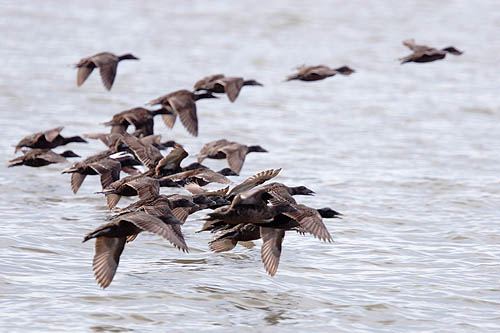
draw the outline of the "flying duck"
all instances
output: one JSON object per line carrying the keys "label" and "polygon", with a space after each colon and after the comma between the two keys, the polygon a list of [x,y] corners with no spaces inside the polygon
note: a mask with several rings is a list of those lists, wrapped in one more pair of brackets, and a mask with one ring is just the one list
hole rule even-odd
{"label": "flying duck", "polygon": [[72,167],[63,170],[62,173],[71,173],[71,187],[74,193],[76,194],[87,175],[100,175],[101,184],[103,189],[110,185],[113,182],[119,179],[120,172],[123,166],[128,166],[136,163],[134,156],[130,154],[122,152],[117,153],[107,150],[87,158],[82,161],[74,163]]}
{"label": "flying duck", "polygon": [[127,241],[133,240],[140,232],[145,231],[151,232],[157,234],[170,241],[174,246],[183,251],[187,252],[188,248],[186,244],[180,228],[182,222],[173,215],[169,205],[163,201],[158,201],[139,207],[134,211],[117,216],[109,223],[100,226],[85,236],[83,242],[96,238],[93,266],[94,275],[99,285],[103,288],[108,287],[111,283],[116,272],[121,254]]}
{"label": "flying duck", "polygon": [[286,81],[294,80],[309,81],[315,81],[320,80],[336,75],[336,74],[349,75],[355,72],[354,70],[347,66],[344,66],[334,69],[324,65],[319,65],[317,66],[302,66],[298,67],[298,72],[287,77]]}
{"label": "flying duck", "polygon": [[240,77],[226,77],[222,74],[214,74],[216,75],[207,76],[195,83],[194,88],[195,91],[208,91],[214,93],[226,93],[230,101],[234,102],[238,96],[242,87],[245,86],[263,86],[262,84],[254,80],[245,80]]}
{"label": "flying duck", "polygon": [[133,136],[141,137],[146,136],[153,135],[154,125],[154,116],[159,115],[168,114],[172,114],[172,112],[164,108],[163,107],[157,110],[150,110],[140,107],[135,108],[131,109],[118,113],[113,116],[112,120],[104,123],[104,125],[109,126],[123,126],[126,130],[129,125],[134,125],[136,130]]}
{"label": "flying duck", "polygon": [[179,90],[150,101],[146,104],[151,105],[155,105],[159,104],[168,109],[173,111],[173,114],[164,114],[162,117],[166,125],[171,128],[175,125],[176,117],[178,115],[182,123],[189,133],[194,136],[198,136],[198,124],[196,104],[195,102],[201,99],[208,98],[218,98],[210,92],[208,92],[197,94],[187,90]]}
{"label": "flying duck", "polygon": [[207,143],[203,146],[198,155],[198,163],[201,163],[205,158],[220,159],[227,159],[229,166],[235,173],[239,174],[241,170],[247,154],[253,152],[269,152],[258,145],[248,146],[235,142],[231,142],[225,139],[221,139]]}
{"label": "flying duck", "polygon": [[60,154],[58,154],[50,150],[44,149],[33,149],[22,151],[24,156],[20,156],[8,162],[8,167],[18,166],[23,165],[34,167],[39,167],[44,166],[55,163],[60,163],[67,162],[66,158],[73,157],[81,157],[70,150],[67,150]]}
{"label": "flying duck", "polygon": [[49,130],[32,134],[25,137],[17,144],[15,148],[15,152],[16,152],[23,147],[34,148],[46,149],[50,149],[73,142],[81,142],[86,143],[88,142],[79,136],[65,137],[61,136],[60,133],[64,127],[60,127],[54,128]]}
{"label": "flying duck", "polygon": [[407,46],[413,53],[405,57],[399,59],[402,64],[410,62],[423,63],[438,60],[445,58],[446,54],[450,53],[457,56],[462,54],[463,52],[459,50],[452,46],[447,47],[440,50],[438,49],[429,47],[425,45],[419,45],[415,43],[414,39],[409,39],[404,41],[403,40],[403,45]]}
{"label": "flying duck", "polygon": [[96,67],[99,68],[102,81],[107,90],[110,90],[115,79],[118,63],[123,60],[137,60],[140,59],[129,53],[119,56],[113,54],[108,52],[103,52],[80,60],[75,66],[78,70],[77,77],[77,85],[81,86]]}

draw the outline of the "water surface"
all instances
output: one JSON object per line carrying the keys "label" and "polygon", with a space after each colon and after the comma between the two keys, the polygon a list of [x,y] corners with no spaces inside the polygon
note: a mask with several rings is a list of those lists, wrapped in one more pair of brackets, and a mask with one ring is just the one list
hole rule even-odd
{"label": "water surface", "polygon": [[[268,2],[144,1],[108,2],[89,0],[84,3],[55,1],[33,2],[3,1],[0,91],[0,122],[3,135],[0,174],[0,218],[4,229],[0,237],[0,325],[4,331],[69,331],[124,332],[208,330],[271,331],[315,330],[328,332],[500,331],[499,241],[500,157],[498,74],[500,7],[496,1],[381,1],[276,1]],[[112,286],[102,291],[95,283],[91,269],[93,243],[81,243],[83,235],[104,222],[108,214],[96,177],[88,177],[76,196],[71,193],[68,176],[59,174],[64,164],[39,168],[6,168],[16,142],[29,133],[64,125],[66,135],[105,131],[101,124],[117,113],[172,91],[189,87],[202,76],[219,73],[257,79],[266,87],[245,87],[234,104],[223,98],[198,102],[199,138],[190,137],[179,123],[170,131],[158,120],[154,129],[165,138],[180,141],[193,156],[205,142],[221,138],[265,146],[270,154],[249,154],[238,181],[267,168],[284,168],[277,180],[290,185],[306,185],[318,193],[299,201],[313,207],[331,206],[347,215],[344,219],[325,221],[336,243],[328,245],[310,237],[287,233],[277,276],[268,277],[260,260],[260,241],[252,249],[239,246],[230,253],[216,254],[208,251],[209,234],[197,234],[203,213],[192,216],[183,229],[191,253],[183,254],[155,235],[143,234],[125,250]],[[76,71],[70,67],[82,57],[105,51],[136,54],[142,60],[121,62],[112,92],[105,91],[96,72],[80,87],[76,88]],[[427,64],[399,65],[397,58],[409,53],[400,41],[410,38],[441,48],[452,44],[466,53]],[[349,65],[358,71],[349,77],[338,76],[319,82],[282,82],[299,64]],[[104,148],[99,142],[67,146],[85,157]],[[224,162],[211,160],[206,163],[217,170],[225,166]],[[122,198],[122,206],[132,201]]]}

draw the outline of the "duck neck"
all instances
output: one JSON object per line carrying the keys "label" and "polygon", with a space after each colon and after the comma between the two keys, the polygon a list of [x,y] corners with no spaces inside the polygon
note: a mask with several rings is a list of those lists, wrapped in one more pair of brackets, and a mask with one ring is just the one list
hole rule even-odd
{"label": "duck neck", "polygon": [[194,100],[196,101],[202,99],[211,98],[215,97],[209,92],[204,92],[206,93],[197,94],[193,94],[194,96]]}
{"label": "duck neck", "polygon": [[125,54],[118,57],[119,61],[124,60],[137,60],[137,58],[131,54]]}
{"label": "duck neck", "polygon": [[248,153],[253,152],[263,152],[263,150],[260,146],[256,145],[252,145],[254,146],[248,146]]}
{"label": "duck neck", "polygon": [[67,150],[67,151],[62,152],[64,153],[58,154],[62,157],[68,158],[71,157],[80,157],[80,156],[76,154],[72,151],[71,150]]}
{"label": "duck neck", "polygon": [[158,179],[160,187],[182,187],[182,182],[172,181],[174,180],[168,179],[160,179],[162,178]]}
{"label": "duck neck", "polygon": [[149,113],[153,116],[164,114],[172,114],[174,113],[170,111],[163,107],[157,110],[150,110]]}
{"label": "duck neck", "polygon": [[74,142],[81,142],[86,143],[88,142],[79,136],[72,136],[74,137],[70,137],[64,138],[64,144],[66,144]]}
{"label": "duck neck", "polygon": [[262,84],[254,80],[246,80],[243,82],[243,86],[253,86],[257,85],[258,86],[262,86]]}
{"label": "duck neck", "polygon": [[186,171],[197,169],[207,169],[209,168],[197,162],[193,162],[187,166],[182,168],[185,172]]}

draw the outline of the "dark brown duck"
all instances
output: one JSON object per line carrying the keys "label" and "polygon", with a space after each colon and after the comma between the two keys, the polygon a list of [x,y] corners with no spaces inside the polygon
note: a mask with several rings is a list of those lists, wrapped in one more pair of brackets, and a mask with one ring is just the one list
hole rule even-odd
{"label": "dark brown duck", "polygon": [[23,147],[45,149],[50,149],[73,142],[81,142],[86,143],[88,142],[79,136],[65,137],[61,136],[60,133],[64,127],[59,127],[55,128],[45,131],[36,133],[25,137],[17,144],[15,148],[15,152],[16,152]]}
{"label": "dark brown duck", "polygon": [[286,213],[277,215],[270,223],[264,225],[244,224],[240,224],[222,232],[219,236],[209,243],[211,251],[220,252],[228,251],[234,248],[239,241],[250,241],[262,238],[263,242],[261,250],[261,258],[267,272],[272,276],[276,274],[279,263],[285,231],[294,230],[301,232],[308,232],[321,240],[331,242],[332,239],[321,218],[330,218],[339,217],[341,214],[330,208],[315,209],[302,205],[296,205],[297,212]]}
{"label": "dark brown duck", "polygon": [[171,174],[183,171],[179,164],[189,155],[180,144],[175,144],[172,150],[165,156],[163,156],[158,148],[127,133],[124,133],[121,140],[128,146],[137,158],[157,176],[163,175],[162,176]]}
{"label": "dark brown duck", "polygon": [[144,174],[140,174],[126,177],[115,181],[109,185],[100,192],[95,192],[105,194],[108,206],[111,209],[115,207],[123,195],[124,196],[137,196],[138,194],[140,200],[146,200],[157,197],[159,196],[160,186],[159,181]]}
{"label": "dark brown duck", "polygon": [[157,234],[170,241],[174,246],[183,251],[187,252],[188,248],[186,244],[180,228],[182,222],[173,215],[169,205],[162,202],[154,202],[153,204],[145,205],[132,212],[120,215],[115,218],[109,223],[100,226],[96,229],[85,236],[83,242],[85,242],[93,238],[96,238],[93,266],[94,275],[99,285],[103,288],[108,287],[111,283],[116,272],[119,263],[120,257],[127,241],[133,240],[137,235],[143,231],[147,231]]}
{"label": "dark brown duck", "polygon": [[221,139],[207,143],[203,146],[198,155],[198,163],[201,163],[205,158],[218,159],[227,159],[229,166],[235,173],[239,174],[245,161],[246,155],[252,152],[269,152],[259,145],[248,146],[235,142],[231,142],[225,139]]}
{"label": "dark brown duck", "polygon": [[163,107],[159,109],[155,110],[150,110],[140,107],[135,108],[131,109],[118,113],[113,116],[112,120],[104,123],[104,125],[109,126],[121,126],[126,130],[129,125],[133,125],[135,128],[134,136],[139,137],[149,136],[154,134],[154,118],[156,115],[173,114],[172,112]]}
{"label": "dark brown duck", "polygon": [[445,58],[446,54],[449,53],[457,56],[462,54],[463,52],[459,50],[452,46],[447,47],[440,50],[435,48],[429,47],[425,45],[417,45],[413,39],[409,39],[404,41],[403,40],[403,45],[407,46],[413,53],[403,58],[400,58],[402,64],[410,62],[423,63],[430,62],[441,59]]}
{"label": "dark brown duck", "polygon": [[139,59],[130,53],[118,56],[108,52],[102,52],[87,58],[83,58],[74,66],[78,68],[77,81],[77,85],[81,86],[96,67],[100,68],[99,69],[102,81],[107,90],[110,90],[116,77],[118,63],[123,60],[137,60]]}
{"label": "dark brown duck", "polygon": [[23,151],[23,156],[20,156],[8,162],[8,167],[24,165],[32,167],[40,167],[56,163],[62,163],[67,162],[66,158],[73,157],[81,157],[70,150],[67,150],[60,154],[54,152],[50,150],[42,149],[32,149]]}
{"label": "dark brown duck", "polygon": [[276,215],[287,212],[294,212],[297,210],[292,206],[296,203],[292,196],[295,195],[313,195],[313,191],[304,186],[290,187],[280,183],[271,183],[254,189],[243,192],[235,196],[230,206],[226,206],[218,208],[212,212],[207,214],[207,222],[212,222],[222,221],[228,224],[253,223],[267,223],[273,219]]}
{"label": "dark brown duck", "polygon": [[218,98],[210,92],[201,93],[197,94],[187,90],[179,90],[157,98],[147,103],[150,105],[155,105],[159,104],[168,110],[172,110],[175,114],[171,115],[161,115],[166,125],[171,128],[175,125],[176,117],[178,115],[182,123],[189,133],[194,136],[198,136],[198,123],[196,103],[195,102],[201,99],[210,98]]}
{"label": "dark brown duck", "polygon": [[334,76],[338,74],[345,75],[349,75],[355,72],[354,70],[347,66],[344,66],[334,69],[324,65],[319,65],[317,66],[302,66],[298,67],[298,72],[287,77],[286,81],[294,80],[309,81],[313,81],[322,80],[329,77]]}
{"label": "dark brown duck", "polygon": [[111,151],[107,150],[87,158],[80,162],[76,162],[73,166],[62,171],[62,173],[71,173],[71,187],[74,193],[76,194],[87,175],[100,175],[101,184],[103,189],[105,188],[115,181],[119,179],[120,172],[123,166],[128,166],[136,163],[135,157],[130,154],[121,152],[115,154]]}
{"label": "dark brown duck", "polygon": [[195,83],[194,88],[195,91],[208,91],[214,93],[226,93],[230,101],[234,102],[238,96],[243,86],[264,86],[255,80],[245,80],[240,77],[226,77],[222,74],[215,74],[204,78]]}

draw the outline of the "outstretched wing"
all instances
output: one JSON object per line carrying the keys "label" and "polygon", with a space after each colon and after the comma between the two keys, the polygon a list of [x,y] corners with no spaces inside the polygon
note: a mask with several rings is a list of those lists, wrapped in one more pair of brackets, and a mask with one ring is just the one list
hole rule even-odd
{"label": "outstretched wing", "polygon": [[162,154],[157,148],[150,144],[145,144],[135,137],[127,133],[123,133],[123,141],[134,153],[141,162],[150,169],[154,169],[159,161],[163,158]]}
{"label": "outstretched wing", "polygon": [[110,90],[112,86],[115,79],[118,62],[118,60],[116,59],[112,59],[106,58],[101,61],[99,58],[97,65],[99,68],[102,81],[107,90]]}
{"label": "outstretched wing", "polygon": [[97,237],[95,244],[95,253],[93,261],[93,269],[95,278],[100,286],[104,288],[108,287],[112,281],[117,269],[119,263],[120,257],[125,245],[126,239],[125,237],[116,238],[108,237]]}
{"label": "outstretched wing", "polygon": [[52,142],[60,133],[63,129],[64,127],[61,127],[63,126],[48,130],[44,132],[45,140],[46,138],[47,142]]}
{"label": "outstretched wing", "polygon": [[76,194],[81,186],[86,176],[87,175],[76,172],[73,172],[71,176],[71,187],[74,194]]}
{"label": "outstretched wing", "polygon": [[86,80],[92,72],[96,66],[91,62],[87,64],[79,67],[78,66],[77,79],[77,86],[81,86]]}
{"label": "outstretched wing", "polygon": [[277,169],[272,169],[260,172],[248,178],[243,182],[232,189],[231,190],[228,195],[229,196],[235,195],[251,189],[275,177],[279,174],[282,169],[281,168]]}
{"label": "outstretched wing", "polygon": [[229,166],[235,173],[239,174],[241,170],[247,154],[248,152],[248,147],[237,143],[233,143],[222,148],[221,151],[225,153]]}
{"label": "outstretched wing", "polygon": [[322,218],[318,211],[312,208],[308,207],[304,205],[291,205],[297,210],[295,211],[281,213],[297,221],[302,229],[307,232],[311,234],[315,237],[323,241],[333,242],[333,240],[328,230],[323,222]]}
{"label": "outstretched wing", "polygon": [[277,271],[281,254],[282,244],[284,238],[285,232],[283,229],[278,229],[272,228],[260,227],[260,232],[263,242],[261,250],[261,258],[265,268],[269,275],[274,276]]}
{"label": "outstretched wing", "polygon": [[191,96],[187,94],[173,96],[169,98],[169,103],[178,115],[182,123],[189,133],[194,136],[198,136],[198,122],[195,102]]}
{"label": "outstretched wing", "polygon": [[231,102],[234,102],[235,100],[238,96],[242,87],[243,87],[244,82],[243,78],[225,78],[218,81],[224,82],[223,83],[226,94]]}
{"label": "outstretched wing", "polygon": [[155,179],[148,177],[141,177],[143,178],[136,179],[129,182],[126,184],[138,192],[139,198],[141,200],[148,200],[154,198],[158,196],[160,191],[160,187],[159,182]]}
{"label": "outstretched wing", "polygon": [[[133,223],[140,228],[146,231],[157,234],[170,241],[173,245],[181,250],[187,252],[188,248],[186,244],[180,228],[180,222],[173,215],[167,216],[154,216],[143,211],[140,211],[132,213],[125,216],[121,216],[120,219],[128,221]],[[167,224],[169,219],[178,224]]]}

